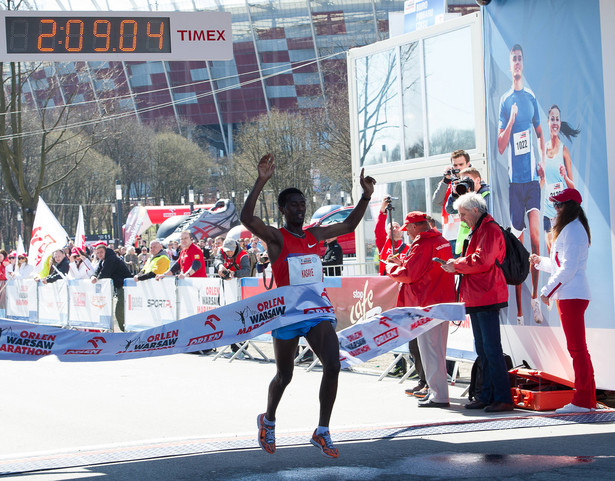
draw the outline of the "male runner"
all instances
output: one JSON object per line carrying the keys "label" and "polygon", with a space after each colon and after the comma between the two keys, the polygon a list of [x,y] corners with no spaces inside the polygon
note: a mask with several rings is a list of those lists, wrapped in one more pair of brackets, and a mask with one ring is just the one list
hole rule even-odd
{"label": "male runner", "polygon": [[[512,230],[522,242],[525,226],[524,216],[527,211],[532,253],[539,255],[540,207],[541,200],[539,178],[544,179],[544,172],[535,158],[532,133],[533,127],[540,144],[540,160],[544,158],[545,144],[539,116],[538,104],[534,93],[523,85],[523,51],[521,45],[515,44],[510,51],[510,68],[512,75],[512,88],[501,97],[499,119],[498,150],[502,155],[508,146],[509,180],[509,204]],[[531,272],[532,285],[531,306],[536,324],[543,320],[538,297],[538,279],[539,273],[532,265]],[[517,320],[518,324],[524,324],[521,300],[521,285],[516,286]]]}
{"label": "male runner", "polygon": [[[273,154],[265,154],[258,163],[258,177],[242,209],[240,220],[247,229],[266,243],[275,282],[278,287],[294,284],[293,272],[289,267],[288,259],[292,257],[319,253],[318,246],[319,241],[347,234],[354,230],[364,215],[374,189],[375,180],[371,177],[365,177],[362,169],[360,176],[360,183],[363,189],[363,195],[349,216],[342,222],[303,230],[306,207],[305,196],[296,188],[285,189],[278,195],[278,207],[284,218],[285,225],[279,229],[265,225],[263,221],[254,215],[256,202],[267,181],[272,177],[275,167]],[[336,396],[340,366],[339,355],[339,346],[334,324],[329,320],[315,320],[298,322],[272,331],[277,373],[269,386],[266,412],[257,417],[259,431],[258,440],[261,447],[270,454],[275,453],[275,417],[277,408],[286,387],[291,381],[296,350],[300,336],[304,336],[323,366],[323,373],[319,394],[320,405],[319,424],[310,441],[319,448],[324,456],[337,459],[339,451],[333,446],[329,432],[329,423]]]}

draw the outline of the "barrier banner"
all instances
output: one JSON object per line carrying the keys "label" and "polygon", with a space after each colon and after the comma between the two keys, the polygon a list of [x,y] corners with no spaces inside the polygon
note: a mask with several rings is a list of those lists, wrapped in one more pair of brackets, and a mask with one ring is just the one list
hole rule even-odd
{"label": "barrier banner", "polygon": [[186,278],[177,280],[178,319],[182,319],[200,313],[212,310],[224,304],[221,300],[221,287],[222,279],[212,277],[210,278]]}
{"label": "barrier banner", "polygon": [[340,348],[340,359],[344,368],[361,363],[386,353],[417,337],[434,326],[444,322],[465,320],[465,307],[463,303],[448,303],[434,305],[426,307],[405,307],[395,308],[374,316],[365,322],[356,324],[338,333]]}
{"label": "barrier banner", "polygon": [[38,324],[68,326],[68,281],[61,279],[53,283],[49,284],[40,283],[38,287]]}
{"label": "barrier banner", "polygon": [[158,280],[152,279],[136,282],[132,279],[126,279],[124,287],[125,327],[126,331],[138,331],[170,323],[177,320],[176,292],[175,277],[168,277]]}
{"label": "barrier banner", "polygon": [[[212,348],[250,339],[274,329],[304,320],[323,319],[334,319],[333,308],[321,283],[299,286],[286,286],[225,306],[161,326],[134,333],[91,333],[23,323],[0,319],[0,359],[23,360],[35,360],[43,356],[56,355],[61,361],[107,361],[181,353]],[[352,327],[354,333],[344,334],[344,346],[348,346],[350,342],[365,342],[373,352],[354,353],[343,350],[343,361],[348,362],[349,356],[362,360],[368,359],[378,351],[385,352],[414,337],[435,324],[434,319],[440,322],[447,320],[461,320],[466,314],[462,304],[432,306],[427,308],[397,308],[377,316],[363,324]],[[441,320],[433,316],[449,316]],[[428,312],[431,317],[423,317]]]}
{"label": "barrier banner", "polygon": [[13,319],[24,320],[32,322],[37,322],[37,282],[32,279],[15,279],[7,282],[6,287],[6,298],[7,302],[6,311],[7,318]]}
{"label": "barrier banner", "polygon": [[[296,287],[287,286],[264,293],[236,303],[163,325],[137,332],[121,333],[93,333],[69,330],[5,320],[0,320],[0,359],[25,360],[35,360],[43,356],[56,355],[61,361],[106,361],[182,353],[222,346],[247,340],[271,330],[304,320],[321,319],[334,319],[333,309],[321,283]],[[150,280],[144,282],[160,283]],[[175,279],[169,279],[173,285]]]}
{"label": "barrier banner", "polygon": [[113,296],[112,283],[111,279],[100,279],[93,285],[90,280],[69,280],[68,288],[70,301],[69,316],[69,325],[72,327],[81,327],[110,330],[113,330]]}

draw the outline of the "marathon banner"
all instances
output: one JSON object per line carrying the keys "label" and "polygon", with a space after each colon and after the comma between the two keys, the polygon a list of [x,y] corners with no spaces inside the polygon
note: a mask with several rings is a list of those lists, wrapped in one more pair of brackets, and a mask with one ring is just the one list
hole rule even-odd
{"label": "marathon banner", "polygon": [[94,333],[0,319],[0,359],[19,360],[36,360],[45,356],[56,355],[60,361],[109,361],[190,352],[213,348],[247,340],[275,329],[302,321],[316,319],[335,320],[334,310],[322,283],[299,286],[285,286],[241,301],[204,312],[167,324],[132,333]]}
{"label": "marathon banner", "polygon": [[[36,360],[45,356],[54,355],[63,361],[108,361],[197,351],[248,340],[271,330],[306,320],[318,319],[331,320],[335,319],[333,308],[322,283],[301,286],[283,287],[225,306],[198,314],[172,323],[138,332],[110,334],[85,332],[4,320],[0,320],[0,359],[21,360]],[[396,308],[372,317],[365,322],[353,326],[338,333],[341,348],[340,359],[346,365],[362,362],[386,352],[414,338],[440,322],[464,320],[465,316],[464,304],[453,303],[436,305],[423,308]]]}
{"label": "marathon banner", "polygon": [[356,324],[338,333],[340,349],[340,359],[344,368],[361,363],[386,353],[410,341],[438,324],[444,322],[465,320],[465,305],[461,303],[447,303],[423,307],[407,307],[395,308],[370,318],[365,322]]}

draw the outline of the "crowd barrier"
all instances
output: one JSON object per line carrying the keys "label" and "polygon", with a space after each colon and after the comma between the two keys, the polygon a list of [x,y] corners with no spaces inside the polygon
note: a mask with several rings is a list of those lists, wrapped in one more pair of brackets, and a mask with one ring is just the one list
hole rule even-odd
{"label": "crowd barrier", "polygon": [[62,280],[49,284],[44,284],[31,279],[7,280],[6,287],[6,306],[5,317],[9,319],[18,320],[53,326],[109,330],[113,330],[113,290],[111,280],[103,279],[94,284],[87,280]]}

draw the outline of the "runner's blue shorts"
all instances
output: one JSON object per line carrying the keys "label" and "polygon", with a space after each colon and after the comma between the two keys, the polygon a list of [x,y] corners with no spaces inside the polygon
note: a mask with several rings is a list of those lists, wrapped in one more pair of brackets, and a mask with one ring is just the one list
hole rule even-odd
{"label": "runner's blue shorts", "polygon": [[338,322],[334,319],[313,319],[303,321],[273,330],[271,332],[272,337],[277,339],[288,340],[304,336],[314,327],[322,322],[331,322],[334,331]]}

